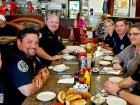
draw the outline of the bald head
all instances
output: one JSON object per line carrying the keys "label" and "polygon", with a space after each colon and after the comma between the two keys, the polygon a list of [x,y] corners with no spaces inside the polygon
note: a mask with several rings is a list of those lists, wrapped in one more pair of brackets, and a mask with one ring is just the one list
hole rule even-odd
{"label": "bald head", "polygon": [[57,15],[53,14],[49,16],[47,21],[47,25],[49,29],[51,32],[55,32],[59,27],[59,17]]}

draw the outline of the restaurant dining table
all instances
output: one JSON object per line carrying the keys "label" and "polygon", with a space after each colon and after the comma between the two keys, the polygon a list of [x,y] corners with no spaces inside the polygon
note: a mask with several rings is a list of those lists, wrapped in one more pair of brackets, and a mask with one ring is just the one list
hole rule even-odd
{"label": "restaurant dining table", "polygon": [[[40,92],[48,91],[55,92],[58,96],[58,93],[62,90],[66,91],[70,88],[72,88],[73,84],[59,83],[58,82],[58,81],[62,76],[67,75],[74,76],[75,72],[79,70],[79,64],[77,60],[69,61],[61,60],[60,64],[61,63],[63,63],[67,66],[70,67],[70,68],[61,73],[58,73],[52,70],[53,69],[48,70],[50,71],[50,75],[47,82],[46,83],[42,88],[42,89],[33,95],[26,98],[22,105],[50,105],[54,102],[58,102],[57,96],[52,100],[50,101],[44,102],[40,101],[36,98],[37,94],[41,93]],[[105,81],[107,81],[110,77],[114,76],[113,77],[117,75],[105,74],[95,73],[91,72],[91,86],[89,90],[89,93],[93,96],[100,92],[102,90],[104,86],[103,86]],[[91,99],[88,99],[86,105],[93,105],[93,101],[92,103]],[[103,105],[107,105],[105,102]]]}

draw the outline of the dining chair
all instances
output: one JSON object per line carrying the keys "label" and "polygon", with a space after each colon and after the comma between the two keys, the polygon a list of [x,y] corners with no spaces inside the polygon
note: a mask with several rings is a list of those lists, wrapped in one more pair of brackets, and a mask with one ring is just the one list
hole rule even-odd
{"label": "dining chair", "polygon": [[81,34],[80,33],[80,29],[78,28],[73,28],[73,32],[75,40],[74,41],[74,42],[79,44],[81,42],[80,38]]}

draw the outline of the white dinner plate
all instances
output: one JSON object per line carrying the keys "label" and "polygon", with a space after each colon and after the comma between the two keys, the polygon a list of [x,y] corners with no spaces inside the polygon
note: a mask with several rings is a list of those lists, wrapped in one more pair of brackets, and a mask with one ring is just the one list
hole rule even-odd
{"label": "white dinner plate", "polygon": [[110,65],[112,63],[108,61],[100,61],[99,64],[103,65],[107,66],[105,65]]}
{"label": "white dinner plate", "polygon": [[127,105],[127,103],[124,99],[114,96],[111,95],[105,98],[107,99],[107,104],[110,105]]}
{"label": "white dinner plate", "polygon": [[38,100],[43,101],[49,101],[55,98],[56,96],[57,95],[53,92],[47,91],[43,92],[40,93],[36,96]]}
{"label": "white dinner plate", "polygon": [[65,65],[64,67],[59,67],[57,66],[53,68],[54,71],[58,72],[62,72],[66,69]]}
{"label": "white dinner plate", "polygon": [[105,60],[112,61],[113,59],[113,57],[111,56],[104,56],[103,59]]}
{"label": "white dinner plate", "polygon": [[68,60],[70,60],[74,59],[75,56],[69,55],[65,55],[61,58]]}
{"label": "white dinner plate", "polygon": [[119,82],[124,79],[120,77],[110,77],[109,80],[113,82]]}
{"label": "white dinner plate", "polygon": [[61,65],[57,65],[53,67],[53,70],[57,72],[62,72],[67,69],[69,69],[69,67],[64,64],[59,64]]}
{"label": "white dinner plate", "polygon": [[100,51],[95,51],[95,55],[96,57],[100,57],[100,56],[104,55],[104,53]]}
{"label": "white dinner plate", "polygon": [[103,52],[106,54],[112,54],[113,52],[109,50],[104,50]]}

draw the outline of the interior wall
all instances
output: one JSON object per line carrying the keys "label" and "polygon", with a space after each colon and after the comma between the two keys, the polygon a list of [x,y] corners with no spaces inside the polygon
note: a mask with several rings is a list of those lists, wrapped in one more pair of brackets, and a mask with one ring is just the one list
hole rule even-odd
{"label": "interior wall", "polygon": [[93,14],[96,15],[100,15],[104,12],[102,12],[103,1],[105,0],[89,0],[88,3],[89,1],[88,5],[89,3],[89,11],[91,7],[92,9],[93,7]]}
{"label": "interior wall", "polygon": [[136,17],[140,17],[140,0],[136,0]]}

